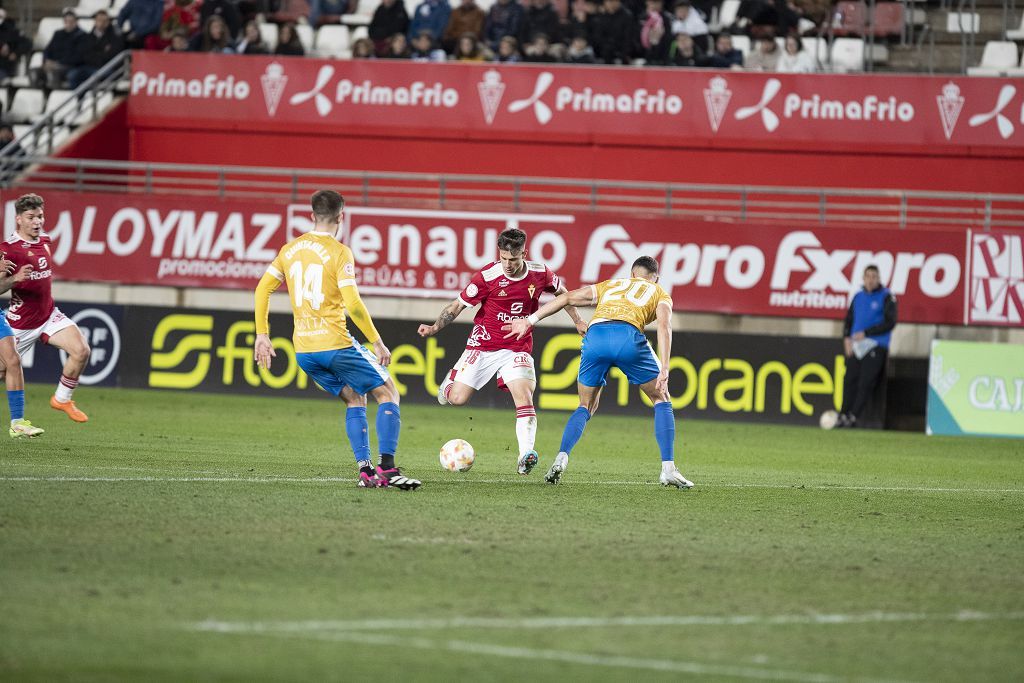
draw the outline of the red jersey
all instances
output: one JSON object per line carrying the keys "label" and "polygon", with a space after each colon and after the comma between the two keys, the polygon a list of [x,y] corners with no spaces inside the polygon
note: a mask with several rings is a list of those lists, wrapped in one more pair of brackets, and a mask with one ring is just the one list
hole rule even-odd
{"label": "red jersey", "polygon": [[7,260],[14,262],[16,270],[27,264],[32,265],[34,269],[28,280],[16,284],[11,292],[11,302],[7,314],[7,320],[12,328],[25,330],[38,328],[46,323],[55,307],[52,295],[52,258],[50,246],[51,241],[48,235],[42,233],[36,242],[27,242],[15,233],[0,245],[0,252],[4,253]]}
{"label": "red jersey", "polygon": [[468,285],[459,295],[460,302],[469,307],[482,303],[474,319],[474,326],[466,348],[483,351],[507,350],[532,352],[532,331],[519,340],[503,338],[507,333],[500,328],[515,319],[527,317],[539,308],[539,298],[542,292],[554,292],[560,288],[560,279],[542,263],[527,261],[525,273],[517,279],[507,276],[500,262],[494,262],[475,274]]}

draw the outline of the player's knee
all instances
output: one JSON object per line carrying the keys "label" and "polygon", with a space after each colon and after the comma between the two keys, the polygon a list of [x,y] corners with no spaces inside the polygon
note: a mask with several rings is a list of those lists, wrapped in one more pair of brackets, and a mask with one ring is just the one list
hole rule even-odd
{"label": "player's knee", "polygon": [[371,394],[378,403],[393,403],[398,404],[400,399],[399,394],[390,379],[388,382],[372,390]]}
{"label": "player's knee", "polygon": [[68,350],[68,356],[77,363],[85,364],[90,357],[91,351],[87,344],[82,344]]}
{"label": "player's knee", "polygon": [[465,405],[469,401],[470,395],[457,390],[453,388],[448,395],[448,400],[449,404],[457,406]]}

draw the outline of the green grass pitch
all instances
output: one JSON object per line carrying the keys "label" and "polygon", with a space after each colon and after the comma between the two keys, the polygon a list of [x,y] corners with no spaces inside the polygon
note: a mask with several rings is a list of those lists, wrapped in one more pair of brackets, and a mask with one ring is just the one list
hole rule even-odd
{"label": "green grass pitch", "polygon": [[[651,419],[598,415],[590,423],[560,486],[544,483],[567,413],[540,413],[539,469],[527,478],[514,474],[513,411],[404,405],[399,463],[425,483],[420,491],[357,490],[339,405],[330,401],[91,389],[75,396],[92,420],[77,426],[45,406],[50,387],[30,386],[28,416],[48,431],[36,441],[0,441],[0,681],[338,681],[857,680],[948,681],[1024,679],[1024,441],[946,438],[901,433],[849,432],[679,420],[677,461],[697,487],[688,493],[656,486],[659,466]],[[457,436],[469,440],[479,453],[473,470],[462,475],[441,471],[436,454],[440,443]]]}

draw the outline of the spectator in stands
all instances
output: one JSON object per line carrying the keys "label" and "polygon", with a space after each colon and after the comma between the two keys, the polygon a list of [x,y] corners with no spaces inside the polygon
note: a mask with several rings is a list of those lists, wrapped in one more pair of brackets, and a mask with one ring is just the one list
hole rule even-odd
{"label": "spectator in stands", "polygon": [[452,58],[459,61],[480,62],[490,61],[490,55],[481,43],[477,35],[472,32],[467,32],[461,36],[457,42]]}
{"label": "spectator in stands", "polygon": [[388,49],[384,57],[390,59],[406,59],[410,58],[411,53],[405,33],[396,33],[390,39],[388,45]]}
{"label": "spectator in stands", "polygon": [[750,35],[754,40],[766,37],[774,37],[778,18],[778,13],[774,0],[742,0],[737,13],[737,22],[733,26],[733,31]]}
{"label": "spectator in stands", "polygon": [[607,64],[629,64],[638,44],[637,25],[635,18],[622,4],[621,0],[604,0],[604,11],[596,27],[596,33],[593,43],[598,57]]}
{"label": "spectator in stands", "polygon": [[190,41],[188,32],[183,28],[179,28],[173,33],[169,44],[164,50],[164,52],[190,52]]}
{"label": "spectator in stands", "polygon": [[250,20],[245,25],[241,38],[235,46],[235,51],[237,54],[252,55],[265,55],[270,54],[270,49],[264,41],[260,32],[259,27],[256,21]]}
{"label": "spectator in stands", "polygon": [[779,56],[776,66],[776,71],[783,73],[813,73],[816,69],[814,57],[807,51],[803,50],[803,44],[800,38],[796,36],[790,36],[786,38],[784,51]]}
{"label": "spectator in stands", "polygon": [[446,28],[442,37],[442,47],[450,52],[455,50],[457,42],[467,33],[473,34],[477,40],[482,39],[486,13],[472,0],[462,0],[461,4],[452,11]]}
{"label": "spectator in stands", "polygon": [[406,34],[409,27],[409,18],[403,0],[383,0],[376,9],[370,22],[368,29],[369,38],[373,41],[377,55],[382,57],[386,56],[389,50],[389,42],[392,36],[399,33]]}
{"label": "spectator in stands", "polygon": [[409,38],[414,41],[424,31],[429,31],[432,39],[443,35],[451,15],[451,9],[448,0],[424,0],[415,9],[408,31]]}
{"label": "spectator in stands", "polygon": [[520,43],[525,46],[535,42],[537,36],[542,33],[546,38],[549,44],[563,43],[561,22],[557,13],[551,4],[551,0],[531,0],[524,13],[518,36]]}
{"label": "spectator in stands", "polygon": [[733,48],[731,35],[723,33],[718,36],[716,41],[714,53],[707,59],[706,65],[716,68],[727,69],[742,69],[743,65],[743,55],[741,51]]}
{"label": "spectator in stands", "polygon": [[[156,33],[159,29],[164,9],[162,0],[128,0],[127,4],[119,12],[116,19],[116,23],[123,34],[126,47],[130,49],[139,49],[143,47],[147,37]],[[125,32],[125,22],[129,23],[129,30]]]}
{"label": "spectator in stands", "polygon": [[816,27],[821,25],[831,17],[832,0],[793,0],[792,6],[800,17],[811,21]]}
{"label": "spectator in stands", "polygon": [[419,62],[444,62],[447,57],[445,52],[438,47],[433,34],[430,30],[426,29],[420,31],[412,41],[412,49],[409,57],[414,61]]}
{"label": "spectator in stands", "polygon": [[305,51],[297,32],[295,22],[286,22],[279,27],[278,43],[273,54],[289,56],[305,56]]}
{"label": "spectator in stands", "polygon": [[353,43],[352,48],[352,59],[376,59],[376,52],[374,44],[369,38],[360,38]]}
{"label": "spectator in stands", "polygon": [[672,41],[671,27],[672,17],[663,10],[663,0],[646,0],[645,11],[639,18],[639,33],[643,59],[647,64],[656,65],[662,65],[667,62],[668,54]]}
{"label": "spectator in stands", "polygon": [[341,15],[348,13],[348,0],[310,0],[310,10],[308,18],[309,24],[315,28],[328,23],[340,23]]}
{"label": "spectator in stands", "polygon": [[692,37],[695,44],[704,52],[711,48],[710,32],[707,24],[698,11],[693,8],[689,0],[681,0],[675,6],[672,27],[672,35],[684,33]]}
{"label": "spectator in stands", "polygon": [[85,33],[78,26],[78,20],[75,11],[67,7],[62,13],[64,25],[62,29],[55,32],[43,53],[44,60],[42,65],[33,75],[37,85],[53,89],[64,87],[68,72],[72,69],[82,64]]}
{"label": "spectator in stands", "polygon": [[228,30],[229,40],[232,44],[239,36],[243,25],[241,15],[238,8],[233,0],[203,0],[200,13],[200,25],[206,28],[210,16],[218,16],[223,19]]}
{"label": "spectator in stands", "polygon": [[516,37],[516,50],[518,54],[518,36],[523,22],[524,10],[517,0],[498,0],[491,7],[485,22],[484,33],[484,41],[492,49],[499,49],[500,42],[506,37]]}
{"label": "spectator in stands", "polygon": [[[15,141],[16,136],[12,127],[7,124],[0,124],[0,150],[6,149],[9,144]],[[24,149],[18,144],[14,144],[11,148],[7,149],[7,154],[4,156],[21,156],[25,155]]]}
{"label": "spectator in stands", "polygon": [[585,38],[588,44],[592,43],[596,35],[596,27],[601,18],[598,0],[578,0],[573,3],[568,30],[571,37],[581,36]]}
{"label": "spectator in stands", "polygon": [[5,10],[0,6],[0,79],[12,77],[17,73],[19,60],[31,50],[31,40],[22,34],[15,21],[8,18]]}
{"label": "spectator in stands", "polygon": [[522,61],[522,55],[519,48],[518,41],[514,36],[505,36],[499,41],[495,61],[503,63],[517,63]]}
{"label": "spectator in stands", "polygon": [[534,35],[534,39],[531,43],[524,45],[523,52],[523,61],[527,62],[542,63],[554,63],[559,61],[546,34],[540,33]]}
{"label": "spectator in stands", "polygon": [[573,64],[595,64],[597,60],[593,49],[589,44],[585,35],[574,35],[566,52],[566,57],[565,62]]}
{"label": "spectator in stands", "polygon": [[97,71],[105,64],[124,49],[124,44],[120,33],[112,23],[109,14],[103,9],[94,14],[94,26],[91,32],[86,33],[82,41],[82,63],[68,71],[69,88],[75,89]]}
{"label": "spectator in stands", "polygon": [[199,27],[199,5],[193,0],[174,0],[173,4],[165,10],[161,19],[159,30],[156,34],[148,36],[145,42],[146,49],[164,49],[168,44],[173,34],[180,28],[184,28],[190,37],[196,33]]}
{"label": "spectator in stands", "polygon": [[298,24],[301,21],[307,21],[310,14],[310,5],[308,0],[268,0],[270,13],[268,18],[272,22],[281,25],[290,22]]}
{"label": "spectator in stands", "polygon": [[785,36],[799,33],[799,25],[802,13],[791,0],[774,0],[777,14],[777,19],[775,31],[775,36]]}
{"label": "spectator in stands", "polygon": [[758,40],[753,51],[745,61],[744,67],[749,70],[764,71],[775,71],[781,50],[779,50],[776,40],[770,37]]}
{"label": "spectator in stands", "polygon": [[215,14],[208,17],[202,32],[191,39],[189,49],[193,52],[198,52],[228,54],[234,54],[234,49],[230,37],[227,22],[220,16]]}
{"label": "spectator in stands", "polygon": [[698,67],[704,65],[705,61],[702,52],[697,46],[692,36],[686,33],[679,33],[675,37],[669,51],[668,64],[672,66],[689,67]]}

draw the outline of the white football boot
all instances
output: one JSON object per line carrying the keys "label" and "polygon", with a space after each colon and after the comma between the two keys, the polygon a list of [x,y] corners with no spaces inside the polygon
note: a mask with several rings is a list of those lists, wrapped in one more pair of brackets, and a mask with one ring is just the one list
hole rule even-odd
{"label": "white football boot", "polygon": [[447,389],[454,382],[447,375],[444,381],[443,380],[439,387],[437,395],[437,400],[440,405],[448,405],[449,402],[445,394]]}
{"label": "white football boot", "polygon": [[683,476],[676,468],[667,472],[663,470],[660,475],[659,480],[662,485],[667,487],[671,486],[681,489],[688,489],[693,488],[694,484]]}
{"label": "white football boot", "polygon": [[567,467],[568,460],[568,456],[565,452],[560,452],[544,477],[545,481],[551,484],[558,484],[563,473]]}

